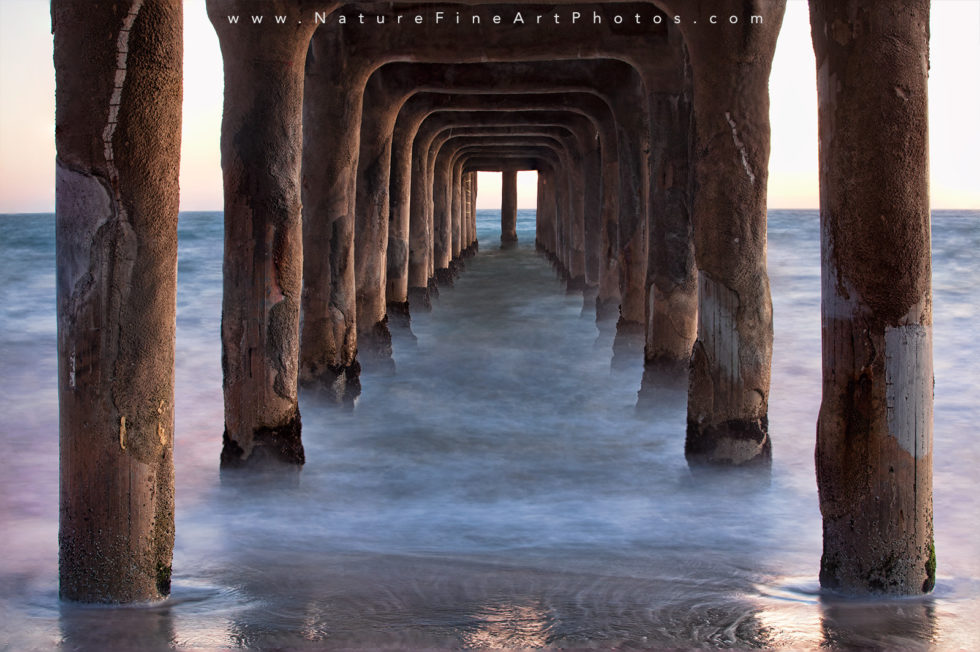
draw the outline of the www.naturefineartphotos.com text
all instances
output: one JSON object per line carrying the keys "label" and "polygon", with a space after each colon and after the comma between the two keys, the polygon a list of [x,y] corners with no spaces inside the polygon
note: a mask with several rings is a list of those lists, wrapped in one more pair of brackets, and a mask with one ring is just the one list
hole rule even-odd
{"label": "www.naturefineartphotos.com text", "polygon": [[[607,21],[615,25],[646,25],[657,26],[667,24],[679,25],[688,21],[694,24],[701,22],[713,25],[764,24],[764,17],[760,15],[741,17],[737,15],[722,16],[715,14],[687,19],[679,14],[667,16],[659,12],[605,15],[593,10],[590,17],[587,12],[569,10],[543,13],[536,11],[524,11],[516,10],[511,13],[487,12],[450,12],[442,11],[420,12],[416,11],[390,14],[340,13],[335,15],[328,11],[313,11],[313,20],[318,24],[333,22],[342,25],[350,24],[369,25],[412,25],[432,24],[449,26],[466,24],[479,25],[485,24],[500,25],[574,25],[590,22],[595,25],[600,25]],[[275,24],[285,24],[292,19],[286,15],[253,14],[249,16],[228,15],[228,23]]]}

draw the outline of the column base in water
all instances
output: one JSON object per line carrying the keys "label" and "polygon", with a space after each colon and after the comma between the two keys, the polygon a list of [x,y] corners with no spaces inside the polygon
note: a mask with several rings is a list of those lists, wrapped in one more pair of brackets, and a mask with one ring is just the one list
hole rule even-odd
{"label": "column base in water", "polygon": [[454,282],[454,276],[450,268],[448,267],[435,270],[435,281],[437,285],[448,287],[452,287]]}
{"label": "column base in water", "polygon": [[689,418],[685,446],[685,456],[690,467],[724,467],[753,469],[757,468],[769,470],[771,466],[771,441],[768,434],[768,417],[764,416],[758,419],[748,420],[732,420],[713,425],[699,424]]}
{"label": "column base in water", "polygon": [[387,317],[392,328],[403,329],[410,328],[411,320],[410,305],[408,301],[403,302],[389,302],[386,307]]}
{"label": "column base in water", "polygon": [[317,396],[325,398],[327,402],[339,405],[352,406],[361,392],[361,387],[359,379],[361,368],[359,363],[356,359],[349,365],[329,366],[311,379],[301,379],[301,387],[316,394]]}
{"label": "column base in water", "polygon": [[569,277],[566,284],[566,293],[575,293],[584,291],[587,286],[584,274],[579,276]]}
{"label": "column base in water", "polygon": [[582,289],[583,301],[580,317],[594,319],[598,296],[598,287],[594,285],[586,285],[586,287]]}
{"label": "column base in water", "polygon": [[387,314],[382,320],[374,324],[370,330],[358,332],[358,356],[362,364],[369,370],[394,371],[394,365],[391,333],[388,326],[388,319]]}
{"label": "column base in water", "polygon": [[449,271],[452,276],[453,280],[458,279],[462,274],[465,268],[465,265],[461,259],[462,258],[453,258],[449,264]]}
{"label": "column base in water", "polygon": [[295,466],[297,470],[305,463],[305,455],[301,439],[301,420],[298,412],[283,425],[272,427],[262,427],[253,432],[253,448],[246,456],[246,451],[225,431],[223,435],[223,448],[221,454],[220,466],[222,470],[238,469],[261,470],[280,468],[286,466]]}
{"label": "column base in water", "polygon": [[688,384],[688,368],[686,364],[652,364],[648,361],[644,367],[640,390],[638,390],[636,408],[641,411],[655,410],[661,408],[672,410],[678,406],[686,404]]}
{"label": "column base in water", "polygon": [[687,389],[689,378],[689,361],[675,359],[664,356],[645,360],[641,388],[682,388]]}
{"label": "column base in water", "polygon": [[417,343],[417,338],[412,331],[411,326],[411,320],[410,305],[408,301],[403,302],[393,302],[387,304],[387,313],[389,320],[392,338],[399,340],[399,345],[404,344],[413,345]]}
{"label": "column base in water", "polygon": [[432,296],[429,287],[410,287],[408,290],[408,302],[410,311],[419,312],[431,312],[432,308]]}
{"label": "column base in water", "polygon": [[596,318],[596,322],[611,322],[615,323],[618,319],[619,313],[619,305],[618,300],[612,299],[604,299],[597,295],[595,302]]}
{"label": "column base in water", "polygon": [[616,333],[613,345],[613,354],[612,367],[618,368],[628,364],[634,360],[642,358],[645,341],[645,330],[642,324],[626,320],[620,317],[616,325]]}

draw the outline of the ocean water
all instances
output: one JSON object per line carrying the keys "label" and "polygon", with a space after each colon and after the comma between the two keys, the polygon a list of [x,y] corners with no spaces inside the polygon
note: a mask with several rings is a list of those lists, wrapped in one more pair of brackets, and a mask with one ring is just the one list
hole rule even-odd
{"label": "ocean water", "polygon": [[611,367],[612,334],[599,332],[580,295],[569,294],[533,246],[533,212],[520,212],[518,249],[499,249],[499,212],[478,212],[481,248],[452,288],[443,288],[431,312],[413,314],[412,333],[394,332],[395,375],[364,374],[362,394],[353,410],[337,409],[300,394],[307,462],[295,487],[220,482],[218,468],[223,418],[219,350],[222,214],[186,212],[180,216],[176,428],[177,531],[172,596],[163,603],[115,608],[60,604],[57,598],[58,468],[53,215],[0,215],[0,622],[0,649],[453,648],[685,648],[980,649],[980,459],[975,427],[980,421],[980,345],[975,334],[980,318],[980,212],[937,212],[933,215],[935,390],[935,530],[939,566],[936,592],[920,598],[847,600],[819,593],[817,577],[822,536],[812,459],[820,394],[819,247],[816,211],[771,211],[768,254],[776,325],[769,415],[774,457],[770,485],[744,484],[736,477],[691,477],[684,459],[685,395],[665,389],[648,410],[636,410],[642,362]]}

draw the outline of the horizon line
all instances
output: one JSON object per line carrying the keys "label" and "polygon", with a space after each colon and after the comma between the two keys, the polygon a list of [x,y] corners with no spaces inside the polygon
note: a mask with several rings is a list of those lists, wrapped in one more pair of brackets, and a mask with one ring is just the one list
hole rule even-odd
{"label": "horizon line", "polygon": [[[57,212],[53,210],[39,211],[10,211],[0,210],[0,215],[7,216],[26,215],[53,215]],[[767,211],[820,211],[819,205],[814,207],[767,207]],[[980,207],[969,207],[947,208],[930,208],[930,213],[944,211],[976,212],[980,212]],[[224,208],[216,209],[192,208],[180,208],[177,213],[205,213],[224,212]],[[517,210],[536,210],[536,207],[518,207]],[[501,210],[497,207],[492,208],[478,208],[475,210]]]}

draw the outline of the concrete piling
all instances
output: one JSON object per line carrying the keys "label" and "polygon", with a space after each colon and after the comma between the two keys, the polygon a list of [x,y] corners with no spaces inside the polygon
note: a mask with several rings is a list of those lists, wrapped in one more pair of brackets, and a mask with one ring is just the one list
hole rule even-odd
{"label": "concrete piling", "polygon": [[[928,79],[929,1],[904,2],[902,12],[886,5],[812,0],[810,4],[812,33],[817,65],[820,149],[823,367],[823,394],[817,429],[816,464],[824,537],[819,581],[826,588],[852,593],[918,594],[932,590],[936,576],[932,505],[933,374],[927,94]],[[862,29],[841,30],[843,25],[862,25]]]}
{"label": "concrete piling", "polygon": [[174,535],[174,380],[178,191],[181,132],[182,63],[182,2],[173,0],[100,3],[54,0],[51,4],[56,80],[56,220],[60,467],[59,590],[61,599],[84,602],[135,602],[161,599],[169,594]]}
{"label": "concrete piling", "polygon": [[506,246],[517,242],[516,224],[517,220],[517,171],[512,169],[502,171],[502,193],[501,216],[501,244]]}
{"label": "concrete piling", "polygon": [[[227,15],[250,10],[245,0],[208,0],[208,14],[217,32],[224,62],[225,86],[221,144],[225,202],[225,231],[224,292],[222,308],[222,367],[224,372],[225,424],[221,462],[223,469],[271,465],[300,466],[304,461],[297,393],[298,385],[299,329],[303,263],[300,166],[302,154],[303,68],[293,62],[304,61],[314,26],[294,20],[285,28],[274,30],[255,24],[230,24]],[[270,9],[284,15],[297,15],[295,4],[276,0]]]}

